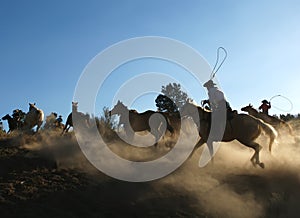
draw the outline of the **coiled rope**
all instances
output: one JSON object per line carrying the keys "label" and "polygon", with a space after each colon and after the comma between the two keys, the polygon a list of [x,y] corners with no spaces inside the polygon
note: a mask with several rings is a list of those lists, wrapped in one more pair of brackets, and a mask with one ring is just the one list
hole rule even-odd
{"label": "coiled rope", "polygon": [[[217,50],[217,57],[216,62],[213,68],[210,78],[212,80],[215,76],[218,71],[223,64],[227,57],[227,52],[225,48],[223,47],[219,47]],[[220,49],[221,50],[224,52],[224,56],[222,61],[218,67],[218,65],[220,53]]]}
{"label": "coiled rope", "polygon": [[279,95],[274,95],[274,96],[270,98],[269,102],[270,102],[275,98],[280,97],[284,99],[288,102],[289,102],[290,106],[289,110],[286,110],[279,107],[273,106],[273,103],[272,106],[273,107],[278,110],[285,112],[289,112],[292,111],[293,107],[293,104],[291,100],[285,96],[278,94]]}

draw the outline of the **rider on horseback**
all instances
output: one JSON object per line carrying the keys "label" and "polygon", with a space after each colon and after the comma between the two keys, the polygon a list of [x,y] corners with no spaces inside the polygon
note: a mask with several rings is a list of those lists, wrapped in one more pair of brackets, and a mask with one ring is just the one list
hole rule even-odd
{"label": "rider on horseback", "polygon": [[17,125],[16,127],[17,129],[21,129],[21,128],[23,125],[25,119],[26,113],[21,110],[17,109],[15,109],[14,111],[13,109],[13,113],[12,116],[15,121]]}
{"label": "rider on horseback", "polygon": [[267,115],[268,115],[268,111],[271,107],[271,103],[266,100],[264,100],[263,99],[262,104],[259,108],[259,110],[262,110],[262,113],[266,114]]}
{"label": "rider on horseback", "polygon": [[232,113],[233,111],[230,105],[226,100],[224,94],[216,85],[212,80],[208,80],[203,86],[207,88],[208,92],[209,100],[206,100],[202,101],[202,103],[203,105],[207,103],[210,107],[211,110],[214,111],[220,110],[222,105],[225,105],[227,110],[227,118],[230,119],[232,118]]}

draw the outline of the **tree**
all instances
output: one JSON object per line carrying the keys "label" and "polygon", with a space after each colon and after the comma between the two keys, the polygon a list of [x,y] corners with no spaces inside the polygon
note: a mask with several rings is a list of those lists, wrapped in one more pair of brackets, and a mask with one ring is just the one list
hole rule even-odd
{"label": "tree", "polygon": [[287,113],[289,114],[283,115],[285,114],[280,114],[280,119],[281,119],[287,122],[288,121],[295,119],[295,116],[291,114]]}
{"label": "tree", "polygon": [[116,128],[117,125],[115,120],[114,118],[110,116],[109,112],[109,108],[108,107],[104,107],[103,110],[103,114],[100,118],[99,121],[100,125],[101,125],[105,128],[110,129],[112,130]]}
{"label": "tree", "polygon": [[165,95],[160,94],[160,96],[159,94],[155,101],[156,103],[156,107],[157,105],[158,111],[166,112],[164,111],[171,112],[178,112],[178,109],[176,105],[170,98]]}
{"label": "tree", "polygon": [[179,110],[186,102],[191,101],[186,92],[181,91],[181,85],[176,83],[169,83],[168,85],[164,86],[162,86],[162,91],[161,89],[162,94],[158,95],[158,96],[155,101],[158,109],[158,111],[174,113],[179,112]]}
{"label": "tree", "polygon": [[103,140],[109,141],[110,140],[117,138],[117,135],[114,130],[116,128],[117,124],[114,118],[110,116],[108,107],[104,107],[103,110],[103,115],[99,117],[101,118],[96,117],[95,119],[98,130],[103,138]]}

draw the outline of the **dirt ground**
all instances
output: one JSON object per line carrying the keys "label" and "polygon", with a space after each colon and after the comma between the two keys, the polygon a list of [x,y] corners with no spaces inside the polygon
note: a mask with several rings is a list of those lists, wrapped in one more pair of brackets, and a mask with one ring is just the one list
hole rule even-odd
{"label": "dirt ground", "polygon": [[[82,153],[73,134],[62,136],[52,133],[40,133],[29,136],[18,134],[8,137],[2,137],[0,141],[0,211],[1,217],[244,217],[299,217],[300,207],[300,156],[299,123],[291,123],[294,127],[296,136],[294,137],[284,135],[280,137],[271,155],[268,150],[266,137],[262,136],[259,141],[264,147],[261,152],[261,159],[265,164],[265,169],[253,167],[249,160],[253,151],[243,146],[237,142],[223,143],[215,156],[214,161],[203,168],[198,168],[198,162],[203,148],[200,149],[178,169],[166,177],[149,182],[138,183],[121,181],[107,176],[92,166]],[[123,154],[132,150],[126,145],[118,141],[114,141],[111,147],[123,147],[119,151]],[[145,154],[156,151],[148,150]]]}

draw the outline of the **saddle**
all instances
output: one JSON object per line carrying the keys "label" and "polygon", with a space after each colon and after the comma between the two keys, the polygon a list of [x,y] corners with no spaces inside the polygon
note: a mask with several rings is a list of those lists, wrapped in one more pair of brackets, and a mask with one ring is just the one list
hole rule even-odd
{"label": "saddle", "polygon": [[237,111],[238,110],[227,109],[227,120],[230,121],[234,118],[234,115],[238,114]]}

